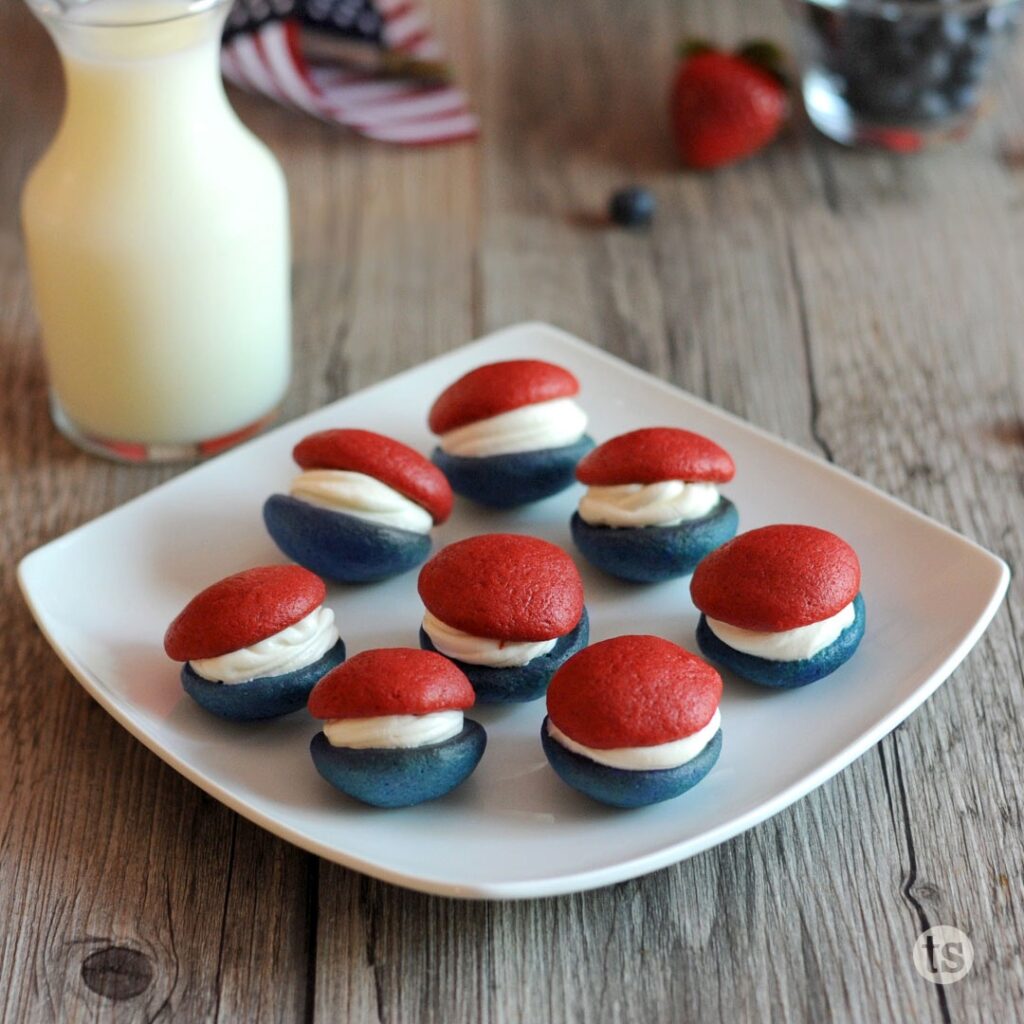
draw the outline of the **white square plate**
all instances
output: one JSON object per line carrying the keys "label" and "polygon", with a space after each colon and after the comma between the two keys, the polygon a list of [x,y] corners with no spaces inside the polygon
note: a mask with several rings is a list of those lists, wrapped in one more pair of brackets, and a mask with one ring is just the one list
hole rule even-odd
{"label": "white square plate", "polygon": [[[1010,574],[1001,559],[851,476],[548,325],[526,324],[504,330],[319,410],[192,470],[30,554],[19,566],[20,584],[41,630],[85,689],[137,738],[194,783],[252,821],[307,850],[378,878],[427,892],[474,898],[538,897],[598,887],[649,872],[713,846],[764,820],[824,782],[888,733],[941,684],[978,640],[1004,596]],[[517,357],[542,357],[564,365],[578,375],[597,441],[641,425],[678,425],[709,435],[733,453],[738,474],[726,491],[739,508],[742,530],[776,522],[802,522],[830,528],[851,542],[862,560],[868,631],[855,658],[829,678],[803,689],[771,693],[728,677],[722,706],[724,753],[707,780],[679,799],[638,811],[607,810],[566,788],[549,769],[538,738],[545,703],[473,711],[488,731],[489,745],[477,772],[460,789],[433,804],[397,811],[365,809],[335,792],[315,772],[306,747],[319,726],[303,712],[263,725],[227,725],[201,711],[180,690],[177,667],[161,652],[164,627],[194,593],[216,579],[252,565],[282,561],[262,527],[261,504],[269,494],[286,488],[294,472],[289,451],[307,432],[352,425],[388,433],[427,453],[433,444],[424,422],[430,401],[457,376],[484,362]],[[659,634],[694,649],[697,618],[685,580],[647,587],[618,583],[581,563],[594,640],[637,631]],[[416,646],[421,611],[414,572],[380,584],[328,590],[349,653],[380,646]],[[435,536],[437,546],[478,532],[515,531],[538,534],[573,551],[567,523],[580,491],[577,487],[521,512],[488,512],[459,501],[452,519]]]}

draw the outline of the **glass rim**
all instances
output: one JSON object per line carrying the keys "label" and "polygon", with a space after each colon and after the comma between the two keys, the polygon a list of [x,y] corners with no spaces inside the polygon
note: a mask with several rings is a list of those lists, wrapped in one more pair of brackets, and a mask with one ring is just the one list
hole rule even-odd
{"label": "glass rim", "polygon": [[[185,19],[230,4],[231,0],[180,0],[181,12],[151,17],[126,17],[122,19],[97,18],[88,16],[88,10],[94,4],[92,0],[25,0],[31,10],[41,18],[62,23],[76,27],[114,29],[166,24]],[[132,5],[137,12],[138,6]]]}
{"label": "glass rim", "polygon": [[901,18],[922,18],[953,15],[960,16],[979,13],[989,10],[1019,5],[1023,0],[787,0],[790,7],[810,6],[876,16],[890,20]]}

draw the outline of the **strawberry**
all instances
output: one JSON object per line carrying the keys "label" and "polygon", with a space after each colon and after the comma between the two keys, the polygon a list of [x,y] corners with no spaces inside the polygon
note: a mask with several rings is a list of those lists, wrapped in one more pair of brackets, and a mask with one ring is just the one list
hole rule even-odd
{"label": "strawberry", "polygon": [[777,135],[783,122],[787,106],[785,88],[780,79],[746,56],[746,50],[737,55],[699,47],[683,59],[672,87],[671,114],[677,148],[684,163],[696,169],[712,169],[743,159],[763,148]]}

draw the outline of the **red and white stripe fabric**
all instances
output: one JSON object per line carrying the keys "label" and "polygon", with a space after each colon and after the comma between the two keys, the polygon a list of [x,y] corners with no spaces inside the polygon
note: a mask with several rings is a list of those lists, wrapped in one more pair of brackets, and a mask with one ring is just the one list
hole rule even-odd
{"label": "red and white stripe fabric", "polygon": [[[367,138],[405,145],[424,145],[473,138],[478,132],[478,120],[470,109],[466,95],[458,87],[412,79],[384,78],[334,65],[309,64],[302,55],[297,22],[286,19],[268,21],[249,32],[240,32],[227,39],[222,50],[221,65],[226,78],[240,87],[350,128]],[[387,48],[424,60],[437,60],[441,52],[421,9],[406,0],[378,0],[377,6],[383,22],[383,39]]]}

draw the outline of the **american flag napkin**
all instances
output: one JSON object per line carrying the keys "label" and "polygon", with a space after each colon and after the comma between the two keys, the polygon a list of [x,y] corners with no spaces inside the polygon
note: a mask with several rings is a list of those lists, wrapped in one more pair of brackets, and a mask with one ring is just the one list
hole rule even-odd
{"label": "american flag napkin", "polygon": [[475,137],[479,126],[463,92],[449,83],[447,69],[428,21],[414,0],[235,0],[225,31],[221,59],[223,74],[238,86],[350,128],[368,138],[413,146]]}

